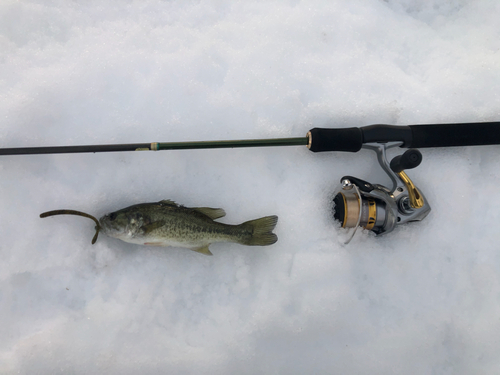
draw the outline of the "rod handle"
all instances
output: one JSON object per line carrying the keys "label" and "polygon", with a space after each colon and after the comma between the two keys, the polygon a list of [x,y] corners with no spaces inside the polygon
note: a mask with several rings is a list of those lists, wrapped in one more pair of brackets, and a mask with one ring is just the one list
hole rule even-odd
{"label": "rod handle", "polygon": [[314,128],[309,131],[307,135],[308,141],[308,147],[312,152],[335,151],[356,152],[360,150],[363,142],[362,132],[360,128],[353,127],[351,128],[332,129],[318,128]]}
{"label": "rod handle", "polygon": [[314,152],[333,151],[356,152],[360,150],[363,144],[377,142],[383,143],[388,142],[402,142],[401,147],[410,148],[448,147],[461,146],[489,145],[500,144],[500,122],[477,122],[471,123],[430,124],[420,125],[399,126],[380,124],[366,126],[359,128],[355,127],[338,129],[316,128],[311,129],[307,135],[308,139],[308,148]]}
{"label": "rod handle", "polygon": [[311,129],[308,134],[308,147],[312,152],[335,151],[355,152],[359,151],[364,143],[377,142],[402,141],[404,148],[411,140],[411,129],[407,126],[399,126],[380,124],[358,128],[354,127],[350,128],[333,129],[317,128]]}
{"label": "rod handle", "polygon": [[418,148],[441,147],[489,145],[500,144],[500,122],[478,122],[474,123],[460,123],[440,124],[418,125],[409,125],[412,133],[412,137],[411,144],[407,147]]}

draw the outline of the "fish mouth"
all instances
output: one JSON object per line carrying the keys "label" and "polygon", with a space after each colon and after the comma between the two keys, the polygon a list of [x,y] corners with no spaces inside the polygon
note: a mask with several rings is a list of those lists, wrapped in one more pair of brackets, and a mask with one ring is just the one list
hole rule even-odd
{"label": "fish mouth", "polygon": [[122,235],[125,231],[125,228],[124,228],[117,222],[113,220],[112,214],[108,214],[103,216],[99,219],[99,224],[101,227],[101,231],[108,235],[108,236],[115,237]]}
{"label": "fish mouth", "polygon": [[112,228],[111,225],[109,218],[109,215],[103,215],[99,220],[99,224],[101,228],[101,232],[102,231],[106,233],[109,233]]}

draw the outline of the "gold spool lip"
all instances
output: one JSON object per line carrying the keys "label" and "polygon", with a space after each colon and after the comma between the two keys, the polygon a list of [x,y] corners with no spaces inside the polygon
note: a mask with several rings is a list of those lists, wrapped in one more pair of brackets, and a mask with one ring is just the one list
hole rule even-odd
{"label": "gold spool lip", "polygon": [[340,193],[343,199],[344,205],[344,216],[342,224],[342,228],[345,228],[346,223],[347,219],[347,206],[346,199],[344,194]]}
{"label": "gold spool lip", "polygon": [[310,131],[309,131],[306,136],[308,140],[307,147],[309,149],[311,148],[312,144],[312,135]]}
{"label": "gold spool lip", "polygon": [[368,199],[368,221],[365,227],[365,229],[370,230],[372,230],[376,222],[377,208],[375,200],[371,199]]}

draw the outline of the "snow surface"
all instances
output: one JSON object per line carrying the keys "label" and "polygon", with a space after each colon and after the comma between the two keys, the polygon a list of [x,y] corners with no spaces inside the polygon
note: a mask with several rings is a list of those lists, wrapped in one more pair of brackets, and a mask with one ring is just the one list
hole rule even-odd
{"label": "snow surface", "polygon": [[[401,227],[383,238],[361,231],[347,247],[342,244],[343,234],[331,218],[330,196],[343,175],[350,174],[375,183],[389,184],[372,152],[314,154],[302,147],[0,157],[0,227],[0,373],[43,374],[260,374],[498,374],[500,363],[500,191],[500,146],[423,149],[423,164],[409,173],[434,208],[425,221]],[[3,0],[0,4],[0,147],[155,142],[304,136],[311,127],[351,127],[378,123],[411,124],[500,120],[500,2],[484,0],[228,1],[123,1]],[[224,222],[237,223],[267,215],[278,214],[278,244],[255,249],[234,244],[212,244],[213,258],[186,250],[139,247],[103,236],[92,246],[93,222],[77,217],[38,218],[41,212],[64,207],[99,215],[136,203],[156,201],[169,198],[188,206],[223,207],[227,212]]]}

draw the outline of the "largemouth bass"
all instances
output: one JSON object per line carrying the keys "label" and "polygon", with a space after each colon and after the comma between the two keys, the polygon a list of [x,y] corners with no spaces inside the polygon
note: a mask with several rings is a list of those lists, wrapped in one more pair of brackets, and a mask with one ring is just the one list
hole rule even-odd
{"label": "largemouth bass", "polygon": [[164,200],[155,203],[138,204],[113,212],[102,217],[98,221],[91,215],[70,210],[60,210],[43,213],[40,217],[44,217],[60,214],[75,214],[93,219],[96,223],[96,234],[93,239],[95,243],[99,231],[118,239],[131,243],[150,246],[169,246],[187,248],[206,255],[212,255],[208,247],[213,242],[232,242],[244,245],[255,246],[265,246],[273,244],[277,241],[277,236],[273,232],[278,220],[278,216],[269,216],[235,225],[223,224],[214,220],[225,216],[225,210],[218,208],[210,208],[206,207],[188,208],[169,200]]}

